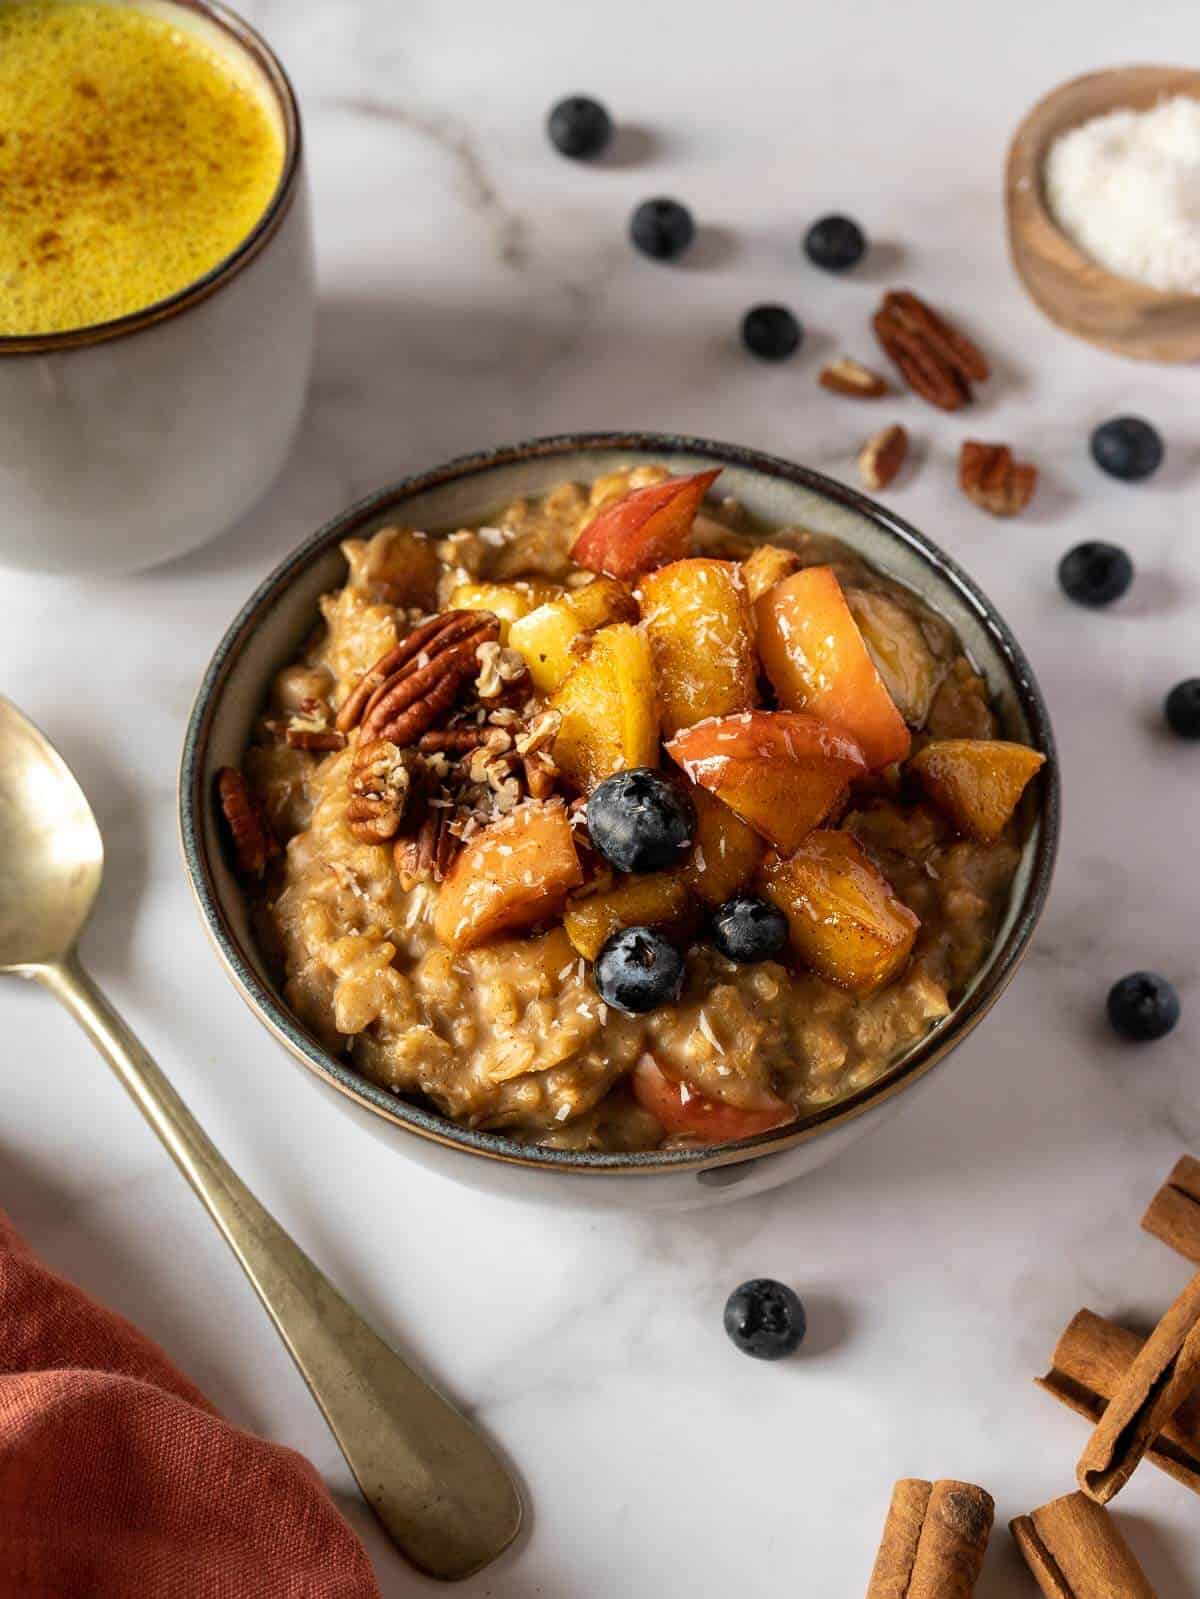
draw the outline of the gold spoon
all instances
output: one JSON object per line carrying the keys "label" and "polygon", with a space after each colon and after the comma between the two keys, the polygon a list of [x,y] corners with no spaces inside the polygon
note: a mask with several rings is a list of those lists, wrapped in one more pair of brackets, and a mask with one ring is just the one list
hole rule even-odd
{"label": "gold spoon", "polygon": [[206,1208],[236,1255],[311,1390],[372,1510],[400,1549],[431,1577],[461,1579],[484,1567],[509,1545],[521,1524],[521,1502],[507,1471],[480,1433],[373,1332],[234,1174],[149,1055],[79,964],[76,945],[100,887],[104,848],[94,815],[74,776],[48,740],[9,702],[0,696],[0,971],[37,980],[63,1003],[107,1060]]}

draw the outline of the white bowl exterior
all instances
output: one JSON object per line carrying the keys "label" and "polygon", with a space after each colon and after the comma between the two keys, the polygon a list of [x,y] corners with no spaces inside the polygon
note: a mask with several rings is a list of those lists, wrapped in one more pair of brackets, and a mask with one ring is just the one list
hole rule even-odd
{"label": "white bowl exterior", "polygon": [[291,446],[303,407],[312,357],[315,305],[315,271],[306,175],[301,167],[285,216],[258,253],[205,298],[151,325],[104,341],[40,353],[0,354],[0,562],[33,571],[97,575],[136,570],[180,555],[224,531],[253,506],[274,480]]}

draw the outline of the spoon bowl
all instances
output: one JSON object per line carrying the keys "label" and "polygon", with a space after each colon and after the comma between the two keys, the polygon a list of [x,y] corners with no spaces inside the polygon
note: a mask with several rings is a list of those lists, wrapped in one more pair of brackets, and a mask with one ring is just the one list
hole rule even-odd
{"label": "spoon bowl", "polygon": [[93,813],[73,774],[44,735],[7,700],[0,696],[0,970],[24,970],[65,957],[73,947],[86,922],[99,889],[103,866],[103,843]]}

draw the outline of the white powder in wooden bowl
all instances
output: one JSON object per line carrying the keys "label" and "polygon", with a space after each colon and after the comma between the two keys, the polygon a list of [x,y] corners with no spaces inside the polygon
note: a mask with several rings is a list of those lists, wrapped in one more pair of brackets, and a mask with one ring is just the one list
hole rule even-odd
{"label": "white powder in wooden bowl", "polygon": [[1119,110],[1093,119],[1055,139],[1046,160],[1044,174],[1046,200],[1057,223],[1081,250],[1108,271],[1160,290],[1200,294],[1200,100],[1178,95],[1145,112]]}

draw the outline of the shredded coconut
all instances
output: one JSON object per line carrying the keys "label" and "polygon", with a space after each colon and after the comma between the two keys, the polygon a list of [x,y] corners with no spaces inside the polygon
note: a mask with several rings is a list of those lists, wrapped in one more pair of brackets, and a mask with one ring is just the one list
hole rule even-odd
{"label": "shredded coconut", "polygon": [[1180,94],[1145,111],[1118,110],[1090,120],[1056,138],[1047,156],[1044,173],[1047,202],[1056,222],[1079,248],[1106,270],[1162,291],[1200,293],[1200,101]]}

